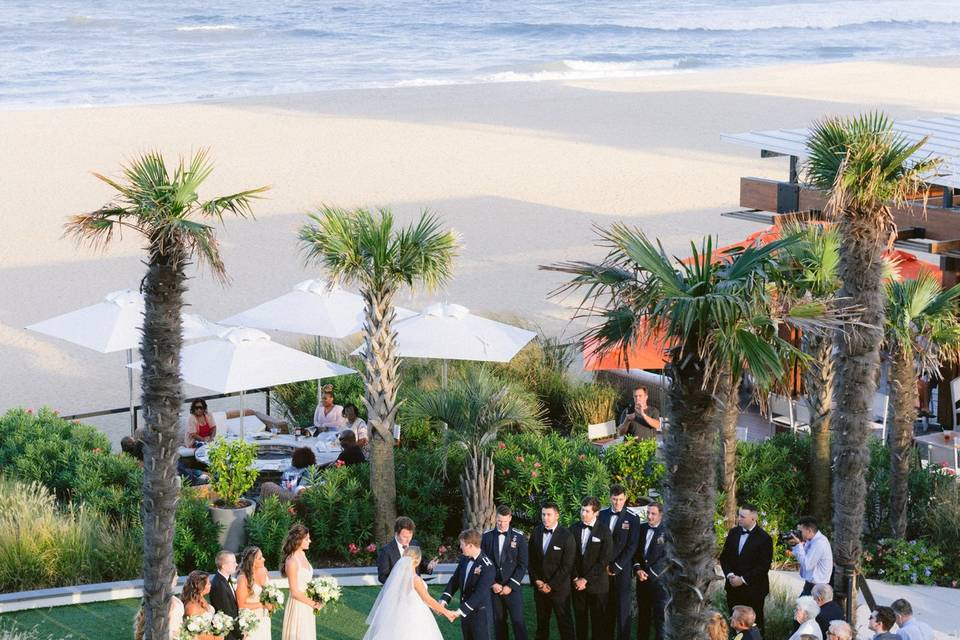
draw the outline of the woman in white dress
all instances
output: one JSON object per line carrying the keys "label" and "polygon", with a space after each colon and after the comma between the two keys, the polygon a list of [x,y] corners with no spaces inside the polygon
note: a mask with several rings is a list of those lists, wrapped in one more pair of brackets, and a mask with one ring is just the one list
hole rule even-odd
{"label": "woman in white dress", "polygon": [[[177,596],[171,595],[169,612],[168,631],[169,640],[177,640],[179,637],[184,616],[184,606],[181,600]],[[134,625],[134,640],[143,640],[145,633],[145,619],[143,606],[142,604],[136,615]],[[172,587],[176,587],[178,579],[175,574],[172,581]]]}
{"label": "woman in white dress", "polygon": [[305,552],[310,546],[310,537],[308,529],[302,524],[297,523],[292,526],[284,540],[281,573],[287,577],[289,585],[289,595],[284,615],[282,634],[282,640],[316,640],[316,624],[314,610],[319,610],[323,605],[310,599],[306,594],[306,587],[313,575],[313,569],[306,557]]}
{"label": "woman in white dress", "polygon": [[261,593],[269,578],[262,552],[258,547],[252,546],[243,551],[236,591],[236,596],[239,608],[252,610],[256,614],[260,621],[254,630],[244,636],[247,640],[271,640],[271,621],[272,605],[263,605],[260,601]]}
{"label": "woman in white dress", "polygon": [[459,617],[455,611],[445,609],[429,593],[425,584],[415,571],[421,560],[421,553],[418,547],[410,546],[393,568],[366,621],[369,626],[363,640],[441,640],[442,636],[433,613],[442,615],[451,621]]}

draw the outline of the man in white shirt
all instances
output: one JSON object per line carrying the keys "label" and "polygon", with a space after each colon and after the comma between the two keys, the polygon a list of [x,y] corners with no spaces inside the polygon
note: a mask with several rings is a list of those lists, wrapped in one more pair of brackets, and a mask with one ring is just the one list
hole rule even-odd
{"label": "man in white shirt", "polygon": [[802,539],[792,536],[788,541],[791,546],[791,550],[799,565],[801,578],[805,581],[801,596],[810,595],[815,584],[831,584],[833,572],[833,559],[832,550],[829,540],[819,531],[817,519],[806,516],[800,519],[798,526]]}
{"label": "man in white shirt", "polygon": [[928,624],[914,619],[913,614],[912,607],[909,602],[904,599],[897,599],[890,605],[896,616],[896,621],[899,627],[898,635],[901,640],[934,640],[933,630]]}

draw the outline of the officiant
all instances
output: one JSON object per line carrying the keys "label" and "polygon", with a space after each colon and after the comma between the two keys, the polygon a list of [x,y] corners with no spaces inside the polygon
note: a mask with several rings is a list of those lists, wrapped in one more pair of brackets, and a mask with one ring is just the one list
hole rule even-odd
{"label": "officiant", "polygon": [[528,562],[528,543],[524,533],[511,527],[512,511],[509,506],[501,505],[496,510],[496,526],[482,535],[481,549],[484,555],[491,559],[496,569],[496,578],[492,588],[492,608],[496,640],[507,640],[509,636],[508,631],[508,617],[513,629],[514,640],[527,640],[528,636],[523,614],[523,603],[521,584],[527,570]]}
{"label": "officiant", "polygon": [[[409,546],[420,547],[420,543],[413,538],[416,526],[413,520],[409,517],[401,516],[396,519],[394,528],[395,532],[395,539],[383,545],[379,549],[377,558],[378,580],[382,585],[386,582],[394,566]],[[432,574],[438,562],[436,558],[426,561],[426,554],[424,554],[417,569],[417,574]]]}

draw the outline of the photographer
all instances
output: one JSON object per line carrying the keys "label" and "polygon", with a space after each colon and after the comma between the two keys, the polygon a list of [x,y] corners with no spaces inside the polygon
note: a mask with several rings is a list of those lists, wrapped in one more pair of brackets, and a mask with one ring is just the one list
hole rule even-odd
{"label": "photographer", "polygon": [[800,567],[800,576],[805,581],[801,596],[810,595],[815,584],[830,584],[833,571],[833,560],[832,549],[829,541],[818,529],[818,524],[815,518],[807,516],[800,519],[798,526],[798,531],[783,535],[784,540],[791,546],[791,550]]}

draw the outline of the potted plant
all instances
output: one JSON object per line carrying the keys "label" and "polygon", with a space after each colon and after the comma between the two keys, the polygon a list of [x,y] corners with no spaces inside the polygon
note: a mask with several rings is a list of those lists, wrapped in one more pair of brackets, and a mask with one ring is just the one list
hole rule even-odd
{"label": "potted plant", "polygon": [[243,498],[244,494],[252,488],[258,476],[258,471],[253,467],[257,449],[255,444],[239,439],[229,441],[219,436],[209,450],[209,467],[212,489],[218,497],[210,507],[212,519],[222,526],[219,538],[222,548],[238,552],[245,544],[245,523],[247,518],[253,514],[256,506],[253,501]]}
{"label": "potted plant", "polygon": [[616,423],[614,415],[618,394],[615,389],[607,385],[593,383],[580,385],[571,393],[569,414],[572,420],[575,431],[585,427],[588,437],[593,433],[611,436],[616,435]]}

